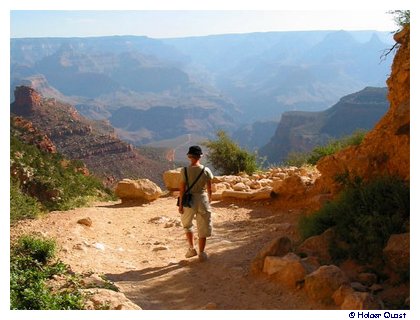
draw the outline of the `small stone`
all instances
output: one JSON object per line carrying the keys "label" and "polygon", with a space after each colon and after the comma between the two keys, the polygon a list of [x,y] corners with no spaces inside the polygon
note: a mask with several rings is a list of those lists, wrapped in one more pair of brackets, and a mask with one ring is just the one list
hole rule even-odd
{"label": "small stone", "polygon": [[80,243],[76,244],[73,246],[73,249],[79,250],[85,252],[87,251],[85,247]]}
{"label": "small stone", "polygon": [[210,302],[208,303],[201,309],[206,310],[216,310],[217,308],[217,304],[213,302]]}
{"label": "small stone", "polygon": [[384,289],[382,285],[378,284],[373,284],[373,285],[369,287],[369,289],[372,293],[376,293],[383,290]]}
{"label": "small stone", "polygon": [[80,224],[90,227],[92,226],[92,222],[91,218],[87,217],[87,218],[80,219],[76,222],[79,224]]}
{"label": "small stone", "polygon": [[362,292],[366,292],[368,291],[367,287],[362,284],[358,282],[352,282],[351,285],[352,288],[356,291]]}
{"label": "small stone", "polygon": [[160,247],[156,247],[151,250],[155,252],[160,251],[169,250],[169,248],[165,246],[158,246]]}
{"label": "small stone", "polygon": [[105,250],[105,245],[101,243],[95,243],[94,246],[96,249],[103,251]]}

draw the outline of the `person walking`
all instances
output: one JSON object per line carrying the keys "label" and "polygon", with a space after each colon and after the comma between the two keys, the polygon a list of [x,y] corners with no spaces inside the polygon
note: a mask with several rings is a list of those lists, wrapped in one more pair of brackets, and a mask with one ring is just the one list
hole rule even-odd
{"label": "person walking", "polygon": [[187,240],[189,247],[185,257],[190,258],[196,256],[197,252],[194,246],[193,227],[193,218],[196,218],[198,237],[198,247],[199,251],[198,256],[200,262],[206,261],[208,257],[205,251],[207,237],[210,237],[212,233],[211,208],[210,206],[212,194],[211,185],[211,181],[214,177],[210,169],[201,165],[200,160],[203,154],[200,146],[191,146],[187,154],[190,161],[190,166],[186,167],[181,170],[180,198],[181,200],[186,192],[192,194],[192,202],[191,207],[187,207],[179,200],[179,212],[181,215],[181,222],[185,231]]}

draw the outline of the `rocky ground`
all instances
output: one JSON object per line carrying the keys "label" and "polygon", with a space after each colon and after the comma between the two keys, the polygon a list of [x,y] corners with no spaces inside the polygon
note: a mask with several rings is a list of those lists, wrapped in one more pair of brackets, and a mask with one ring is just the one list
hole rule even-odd
{"label": "rocky ground", "polygon": [[[174,197],[167,196],[147,204],[122,204],[118,202],[98,203],[93,206],[62,212],[54,212],[41,219],[21,222],[11,228],[11,236],[15,238],[18,234],[35,232],[57,239],[60,246],[59,258],[71,266],[72,270],[79,273],[92,272],[103,274],[110,280],[132,301],[143,309],[222,309],[227,310],[250,309],[330,309],[334,306],[314,303],[308,299],[303,290],[286,288],[261,276],[252,276],[249,272],[251,262],[265,244],[277,237],[286,236],[294,241],[298,239],[296,225],[300,210],[283,210],[262,201],[251,203],[234,201],[212,202],[213,212],[214,235],[208,240],[207,251],[210,259],[202,264],[197,258],[185,259],[184,255],[187,248]],[[79,219],[88,218],[86,225],[78,223]]]}

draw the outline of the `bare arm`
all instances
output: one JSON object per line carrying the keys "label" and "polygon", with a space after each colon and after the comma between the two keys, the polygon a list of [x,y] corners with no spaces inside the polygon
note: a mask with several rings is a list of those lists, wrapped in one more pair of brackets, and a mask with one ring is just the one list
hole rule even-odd
{"label": "bare arm", "polygon": [[207,186],[207,190],[209,201],[210,203],[212,200],[212,191],[211,184],[211,180],[208,180],[207,183],[206,188]]}

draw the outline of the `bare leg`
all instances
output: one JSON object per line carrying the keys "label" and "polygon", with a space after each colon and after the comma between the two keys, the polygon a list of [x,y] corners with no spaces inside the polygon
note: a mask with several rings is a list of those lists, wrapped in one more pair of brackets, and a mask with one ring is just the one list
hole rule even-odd
{"label": "bare leg", "polygon": [[187,232],[186,235],[187,240],[190,248],[194,248],[193,233],[191,232]]}
{"label": "bare leg", "polygon": [[204,252],[206,244],[206,239],[205,237],[203,238],[199,238],[199,250],[200,254],[202,252]]}

